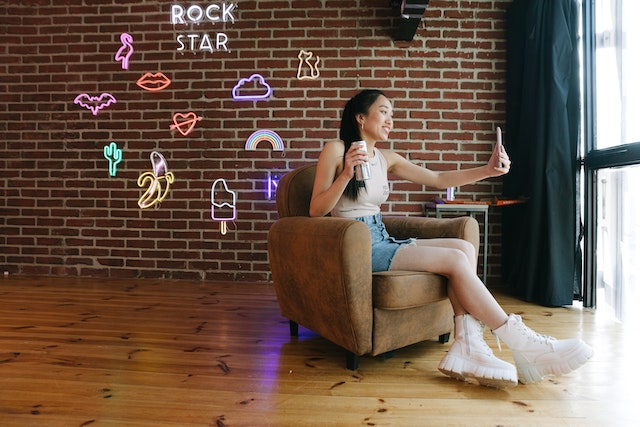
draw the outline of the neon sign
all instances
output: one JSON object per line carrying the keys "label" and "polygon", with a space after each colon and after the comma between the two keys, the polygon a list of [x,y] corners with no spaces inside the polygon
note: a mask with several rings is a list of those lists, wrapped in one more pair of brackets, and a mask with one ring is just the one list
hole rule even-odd
{"label": "neon sign", "polygon": [[118,148],[116,142],[112,142],[108,145],[104,146],[103,152],[105,157],[109,162],[109,175],[112,177],[116,176],[117,170],[117,166],[122,160],[122,149]]}
{"label": "neon sign", "polygon": [[[229,189],[225,180],[221,178],[213,182],[211,189],[211,216],[212,220],[220,222],[220,231],[223,236],[227,233],[227,221],[233,221],[237,218],[236,205],[236,193],[230,190]],[[223,195],[222,200],[231,200],[220,202],[220,197],[216,198],[216,192]],[[222,188],[217,188],[220,184]]]}
{"label": "neon sign", "polygon": [[[184,6],[177,4],[172,5],[171,10],[171,16],[170,20],[173,25],[199,25],[206,22],[213,24],[220,23],[235,22],[234,9],[238,6],[234,3],[224,1],[222,2],[215,2],[205,7],[195,4],[185,8]],[[201,51],[213,52],[222,51],[228,52],[229,51],[227,34],[218,31],[214,36],[204,33],[179,34],[175,37],[178,45],[177,50],[181,52],[188,51],[196,52]],[[215,39],[215,43],[211,42]]]}
{"label": "neon sign", "polygon": [[[219,51],[229,51],[227,46],[228,40],[226,34],[217,32],[215,42],[215,49],[212,43],[211,39],[207,33],[202,35],[196,34],[178,35],[176,39],[178,45],[177,51],[206,51],[210,52]],[[188,39],[188,45],[186,40],[184,39]]]}
{"label": "neon sign", "polygon": [[[311,61],[313,57],[314,53],[312,52],[308,52],[304,50],[300,50],[298,56],[299,60],[299,64],[297,74],[297,80],[312,79],[316,79],[319,77],[320,73],[318,69],[318,66],[320,59],[319,57],[315,57],[315,61],[313,64]],[[304,63],[309,69],[309,73],[308,75],[303,71]]]}
{"label": "neon sign", "polygon": [[154,92],[163,90],[171,84],[171,80],[165,75],[162,72],[154,73],[147,72],[139,78],[136,82],[137,85],[143,89],[149,91]]}
{"label": "neon sign", "polygon": [[264,129],[256,131],[250,135],[245,144],[245,149],[248,150],[253,151],[257,150],[257,147],[260,142],[265,141],[271,144],[273,151],[284,151],[284,145],[283,141],[279,135],[275,132],[271,130]]}
{"label": "neon sign", "polygon": [[174,129],[179,131],[183,136],[187,136],[195,128],[196,122],[201,120],[203,118],[198,116],[192,112],[186,113],[188,114],[178,113],[174,114],[173,119],[173,123],[170,127],[170,129]]}
{"label": "neon sign", "polygon": [[127,33],[122,33],[120,38],[122,45],[118,50],[115,55],[115,61],[122,61],[122,69],[128,70],[129,66],[129,60],[134,51],[132,43],[133,41],[133,37]]}
{"label": "neon sign", "polygon": [[138,200],[139,207],[145,209],[161,203],[167,196],[171,185],[174,181],[174,176],[172,172],[168,172],[168,167],[165,159],[160,153],[153,151],[150,155],[151,164],[153,168],[153,172],[146,172],[140,175],[136,183],[140,187],[147,185],[147,189]]}
{"label": "neon sign", "polygon": [[[259,74],[254,74],[247,78],[241,78],[232,90],[232,96],[234,100],[262,100],[270,97],[272,93],[272,89],[270,85],[267,84],[263,76]],[[249,84],[253,85],[253,87],[244,87]]]}
{"label": "neon sign", "polygon": [[278,174],[272,174],[269,170],[267,173],[266,194],[267,200],[272,200],[274,197],[282,175]]}
{"label": "neon sign", "polygon": [[186,9],[182,5],[174,4],[171,8],[171,22],[173,25],[180,24],[200,24],[204,21],[207,20],[214,24],[218,22],[235,22],[235,17],[232,12],[237,6],[235,3],[217,2],[209,5],[205,8],[199,5],[192,5]]}
{"label": "neon sign", "polygon": [[93,115],[97,115],[100,110],[112,104],[117,102],[114,96],[108,93],[103,93],[98,96],[92,96],[85,93],[79,95],[74,99],[74,103],[91,111]]}

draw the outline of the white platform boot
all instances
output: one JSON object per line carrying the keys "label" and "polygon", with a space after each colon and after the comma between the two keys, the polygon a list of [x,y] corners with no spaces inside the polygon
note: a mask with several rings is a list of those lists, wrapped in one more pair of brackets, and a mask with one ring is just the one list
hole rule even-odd
{"label": "white platform boot", "polygon": [[540,335],[526,326],[518,315],[510,314],[506,323],[493,331],[496,336],[511,348],[516,365],[519,379],[524,385],[540,381],[550,375],[561,375],[569,373],[584,364],[593,354],[593,349],[579,339],[572,339],[558,340],[552,337]]}
{"label": "white platform boot", "polygon": [[499,388],[504,388],[516,386],[518,381],[516,368],[509,363],[495,357],[491,349],[485,342],[483,337],[484,325],[468,314],[454,317],[455,327],[455,340],[446,355],[439,364],[438,369],[443,373],[449,376],[462,381],[475,380],[482,385]]}

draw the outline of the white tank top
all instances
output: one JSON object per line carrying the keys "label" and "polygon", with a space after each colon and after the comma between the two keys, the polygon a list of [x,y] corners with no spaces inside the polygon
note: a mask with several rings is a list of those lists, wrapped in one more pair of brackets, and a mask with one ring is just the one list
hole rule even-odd
{"label": "white tank top", "polygon": [[389,187],[387,173],[387,164],[386,160],[380,151],[374,147],[374,153],[373,157],[369,159],[372,175],[370,179],[365,181],[366,189],[361,189],[358,194],[358,200],[350,200],[344,193],[340,198],[331,213],[332,216],[337,217],[355,218],[374,215],[380,212],[380,206],[388,199],[389,193]]}

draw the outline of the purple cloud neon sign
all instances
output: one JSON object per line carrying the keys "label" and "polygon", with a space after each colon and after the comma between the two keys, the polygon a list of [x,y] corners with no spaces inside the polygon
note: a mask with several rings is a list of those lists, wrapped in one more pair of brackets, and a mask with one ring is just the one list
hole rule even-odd
{"label": "purple cloud neon sign", "polygon": [[[272,94],[272,90],[271,86],[267,84],[263,76],[259,74],[254,74],[247,78],[241,78],[232,90],[232,96],[234,100],[261,100],[269,98]],[[246,84],[253,84],[254,88],[245,88]],[[251,93],[242,93],[244,92],[253,92]]]}

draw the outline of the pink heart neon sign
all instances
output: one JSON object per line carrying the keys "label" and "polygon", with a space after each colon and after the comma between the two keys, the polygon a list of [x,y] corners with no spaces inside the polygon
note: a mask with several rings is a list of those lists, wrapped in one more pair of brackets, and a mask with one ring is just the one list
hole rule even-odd
{"label": "pink heart neon sign", "polygon": [[187,136],[194,128],[197,122],[203,118],[198,116],[194,113],[190,112],[186,114],[180,113],[174,114],[173,119],[173,124],[169,127],[172,129],[178,130],[183,136]]}

